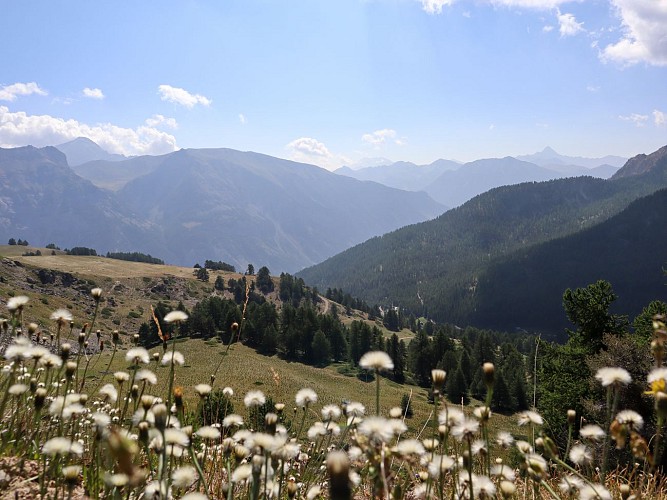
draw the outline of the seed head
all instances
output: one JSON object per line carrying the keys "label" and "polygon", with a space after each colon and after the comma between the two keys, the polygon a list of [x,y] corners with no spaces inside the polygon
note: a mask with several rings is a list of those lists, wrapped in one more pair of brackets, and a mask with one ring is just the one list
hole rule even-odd
{"label": "seed head", "polygon": [[381,370],[391,370],[395,367],[390,357],[385,351],[372,351],[364,354],[359,361],[359,366],[364,369],[380,371]]}
{"label": "seed head", "polygon": [[169,324],[174,323],[180,323],[184,322],[188,319],[188,315],[184,312],[179,310],[173,310],[164,316],[164,322]]}
{"label": "seed head", "polygon": [[28,302],[29,298],[23,295],[19,295],[11,298],[7,302],[7,308],[12,314],[17,311],[21,311]]}
{"label": "seed head", "polygon": [[103,292],[101,288],[97,287],[92,289],[91,288],[90,294],[91,292],[91,295],[96,302],[99,302],[101,298]]}
{"label": "seed head", "polygon": [[617,386],[624,385],[628,385],[631,381],[631,376],[626,369],[618,367],[603,367],[598,370],[595,376],[596,379],[599,380],[603,387],[607,387],[611,385]]}
{"label": "seed head", "polygon": [[63,327],[72,321],[73,317],[70,311],[66,309],[61,308],[56,310],[51,314],[50,319],[55,320],[59,327]]}

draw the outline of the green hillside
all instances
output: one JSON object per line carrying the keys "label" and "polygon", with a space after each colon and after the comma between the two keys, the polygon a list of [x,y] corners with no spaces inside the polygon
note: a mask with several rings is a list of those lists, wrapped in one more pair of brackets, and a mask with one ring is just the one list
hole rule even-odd
{"label": "green hillside", "polygon": [[[488,267],[498,259],[537,244],[563,237],[594,226],[621,212],[633,201],[667,185],[667,155],[652,156],[652,167],[644,174],[605,180],[581,177],[503,187],[489,191],[431,221],[413,225],[367,241],[299,274],[308,283],[320,288],[339,287],[369,302],[392,302],[419,314],[423,314],[438,321],[466,325],[474,318],[478,281]],[[489,326],[500,326],[489,320]],[[550,327],[544,321],[539,327]],[[516,324],[521,324],[521,318],[517,318]]]}
{"label": "green hillside", "polygon": [[582,287],[601,279],[609,281],[619,296],[615,304],[616,311],[635,316],[652,300],[667,296],[666,279],[662,272],[667,266],[667,209],[667,190],[663,189],[651,195],[635,201],[623,212],[596,226],[572,235],[519,251],[489,266],[480,276],[475,294],[475,309],[470,320],[477,325],[491,325],[509,330],[519,327],[526,329],[539,328],[546,324],[553,325],[553,331],[562,331],[567,325],[561,303],[564,289]]}

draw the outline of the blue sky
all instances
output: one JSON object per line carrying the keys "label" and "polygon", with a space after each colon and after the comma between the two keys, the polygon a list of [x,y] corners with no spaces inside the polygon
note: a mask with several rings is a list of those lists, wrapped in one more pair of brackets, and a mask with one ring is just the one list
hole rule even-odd
{"label": "blue sky", "polygon": [[610,154],[625,156],[651,152],[667,143],[667,0],[566,1],[562,0],[265,0],[127,2],[89,1],[27,1],[2,3],[3,37],[0,52],[0,147],[56,144],[87,135],[109,151],[128,155],[165,153],[183,147],[229,147],[309,162],[331,169],[369,156],[428,163],[438,158],[468,160],[532,153],[549,145],[563,154],[595,157]]}

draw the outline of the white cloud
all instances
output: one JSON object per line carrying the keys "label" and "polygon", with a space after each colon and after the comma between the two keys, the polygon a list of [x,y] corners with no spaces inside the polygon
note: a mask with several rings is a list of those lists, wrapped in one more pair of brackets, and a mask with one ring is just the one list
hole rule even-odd
{"label": "white cloud", "polygon": [[150,127],[156,127],[160,125],[164,125],[165,126],[173,129],[177,129],[178,125],[177,121],[173,118],[164,116],[160,114],[155,114],[150,118],[146,119],[145,123]]}
{"label": "white cloud", "polygon": [[545,25],[542,29],[542,31],[547,33],[552,31],[554,28],[553,26],[549,25]]}
{"label": "white cloud", "polygon": [[36,94],[43,96],[47,95],[48,93],[39,87],[37,83],[33,82],[28,83],[13,83],[15,84],[0,87],[0,101],[8,101],[12,102],[16,100],[17,96],[22,96]]}
{"label": "white cloud", "polygon": [[105,98],[105,96],[100,88],[89,88],[87,87],[83,89],[83,95],[86,97],[100,100]]}
{"label": "white cloud", "polygon": [[213,102],[208,98],[199,94],[193,94],[182,88],[172,87],[171,85],[159,85],[158,90],[163,101],[166,101],[181,105],[190,109],[194,107],[195,105],[200,104],[204,106],[208,106]]}
{"label": "white cloud", "polygon": [[667,65],[667,17],[667,0],[610,0],[615,7],[623,28],[623,37],[617,42],[606,46],[600,55],[604,61],[613,61],[625,64],[635,64],[641,62],[645,62],[652,65],[661,66]]}
{"label": "white cloud", "polygon": [[134,129],[120,127],[109,123],[103,124],[89,125],[72,119],[66,120],[48,115],[29,115],[24,112],[10,112],[8,108],[0,105],[0,147],[15,147],[27,145],[33,145],[39,147],[63,143],[78,137],[87,137],[109,152],[127,155],[156,154],[164,154],[177,149],[175,137],[150,126],[142,125]]}
{"label": "white cloud", "polygon": [[242,125],[245,125],[247,122],[247,120],[244,114],[241,113],[237,116],[239,116],[239,120]]}
{"label": "white cloud", "polygon": [[569,13],[561,14],[559,10],[557,16],[559,24],[559,30],[561,37],[569,36],[573,36],[580,32],[585,31],[583,27],[583,23],[578,23],[574,15]]}
{"label": "white cloud", "polygon": [[592,92],[597,92],[600,90],[600,86],[590,85],[589,84],[586,88],[587,91]]}
{"label": "white cloud", "polygon": [[418,0],[422,5],[424,11],[430,14],[440,14],[444,6],[449,6],[453,4],[455,0]]}
{"label": "white cloud", "polygon": [[362,136],[362,140],[370,144],[378,146],[384,143],[388,140],[393,140],[397,135],[395,130],[391,129],[381,129],[383,130],[378,130],[371,133],[363,134]]}
{"label": "white cloud", "polygon": [[637,113],[633,113],[625,116],[619,114],[619,119],[632,122],[638,127],[643,127],[648,119],[648,115],[642,115]]}
{"label": "white cloud", "polygon": [[499,6],[514,7],[529,8],[537,10],[546,10],[554,8],[566,3],[572,2],[574,0],[488,0],[493,5]]}
{"label": "white cloud", "polygon": [[667,124],[667,113],[658,110],[654,110],[653,112],[654,122],[656,126],[662,126]]}
{"label": "white cloud", "polygon": [[302,137],[292,141],[286,145],[287,149],[292,151],[293,155],[302,156],[313,158],[329,158],[333,156],[324,144],[313,138],[306,137]]}

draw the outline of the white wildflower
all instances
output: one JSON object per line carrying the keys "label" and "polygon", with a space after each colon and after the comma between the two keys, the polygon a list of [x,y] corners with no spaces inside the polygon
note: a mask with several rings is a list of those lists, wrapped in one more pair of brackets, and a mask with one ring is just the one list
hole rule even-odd
{"label": "white wildflower", "polygon": [[156,385],[158,381],[155,373],[148,369],[141,369],[136,372],[135,379],[136,382],[140,382],[144,381],[152,385]]}
{"label": "white wildflower", "polygon": [[125,358],[127,362],[134,363],[140,362],[147,365],[150,361],[150,356],[148,352],[145,348],[141,347],[136,347],[127,351]]}
{"label": "white wildflower", "polygon": [[602,441],[605,436],[605,432],[600,426],[593,424],[582,426],[580,430],[580,435],[582,439],[586,439],[594,441]]}
{"label": "white wildflower", "polygon": [[638,413],[632,410],[623,410],[616,415],[615,419],[618,423],[622,424],[626,424],[634,430],[638,431],[642,429],[644,422],[643,417]]}
{"label": "white wildflower", "polygon": [[19,296],[11,297],[7,302],[7,309],[12,313],[16,311],[16,310],[20,310],[28,303],[29,299],[27,296],[21,295],[17,295]]}
{"label": "white wildflower", "polygon": [[195,434],[205,440],[216,440],[220,438],[221,434],[219,430],[213,427],[209,426],[204,426],[197,430]]}
{"label": "white wildflower", "polygon": [[174,364],[175,365],[182,366],[185,362],[183,354],[178,351],[169,351],[164,354],[161,361],[162,365]]}
{"label": "white wildflower", "polygon": [[364,369],[371,370],[392,370],[394,366],[392,359],[385,351],[372,351],[364,354],[359,361],[359,366]]}
{"label": "white wildflower", "polygon": [[628,385],[631,381],[631,376],[626,369],[618,367],[603,367],[598,370],[595,376],[596,379],[599,380],[603,387],[606,387],[612,385],[621,385],[619,384]]}
{"label": "white wildflower", "polygon": [[341,411],[338,406],[333,404],[329,404],[324,406],[321,411],[321,414],[324,421],[328,421],[337,420],[341,415]]}
{"label": "white wildflower", "polygon": [[313,403],[317,402],[317,395],[313,389],[307,388],[303,388],[298,391],[295,397],[295,401],[297,406],[302,408],[307,406]]}
{"label": "white wildflower", "polygon": [[245,406],[249,408],[264,405],[266,401],[266,398],[262,391],[256,390],[252,390],[247,393],[244,398],[244,402]]}
{"label": "white wildflower", "polygon": [[59,325],[63,326],[70,323],[73,319],[72,313],[69,310],[62,308],[56,310],[50,315],[50,319],[55,320]]}
{"label": "white wildflower", "polygon": [[172,481],[172,485],[176,488],[181,489],[185,489],[189,487],[194,483],[197,478],[197,473],[194,467],[188,466],[183,466],[174,470],[171,475]]}
{"label": "white wildflower", "polygon": [[118,392],[114,385],[110,383],[103,385],[99,392],[103,397],[103,398],[112,404],[116,403],[118,396]]}
{"label": "white wildflower", "polygon": [[521,426],[529,424],[534,425],[543,425],[543,420],[541,416],[536,412],[528,410],[520,413],[517,415],[518,419],[518,424]]}
{"label": "white wildflower", "polygon": [[179,310],[173,310],[165,315],[163,319],[165,323],[178,323],[186,321],[188,319],[188,315],[184,312]]}
{"label": "white wildflower", "polygon": [[584,465],[590,463],[592,460],[592,453],[585,445],[581,444],[577,444],[572,447],[569,453],[569,457],[572,462],[576,465]]}

